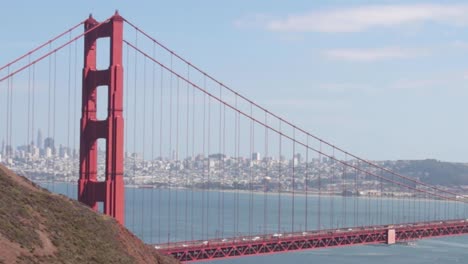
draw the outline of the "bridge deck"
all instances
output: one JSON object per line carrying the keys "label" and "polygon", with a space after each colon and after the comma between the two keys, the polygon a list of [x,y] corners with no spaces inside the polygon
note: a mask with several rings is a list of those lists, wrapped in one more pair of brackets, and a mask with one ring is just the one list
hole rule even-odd
{"label": "bridge deck", "polygon": [[468,219],[432,222],[427,222],[397,225],[390,225],[339,229],[294,233],[274,234],[263,236],[241,237],[229,239],[185,242],[157,245],[155,247],[164,253],[169,254],[181,261],[187,262],[208,260],[246,256],[250,255],[271,254],[283,252],[334,247],[371,244],[384,244],[393,241],[389,235],[394,229],[395,233],[395,241],[399,242],[446,236],[454,236],[468,234]]}

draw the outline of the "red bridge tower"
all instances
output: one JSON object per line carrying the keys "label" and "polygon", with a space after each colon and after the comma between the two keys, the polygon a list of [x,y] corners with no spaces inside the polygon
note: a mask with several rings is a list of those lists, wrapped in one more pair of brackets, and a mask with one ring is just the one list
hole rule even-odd
{"label": "red bridge tower", "polygon": [[[103,202],[104,214],[114,217],[119,223],[124,224],[124,187],[123,174],[124,170],[123,161],[124,132],[123,107],[123,77],[122,56],[123,34],[123,18],[117,13],[109,20],[100,24],[90,16],[85,22],[85,31],[97,27],[85,35],[84,42],[84,59],[82,101],[82,112],[80,134],[80,158],[78,192],[78,200],[97,210],[99,202]],[[98,70],[96,66],[97,39],[110,37],[110,64],[108,69]],[[97,141],[100,137],[106,140],[106,156],[105,181],[101,182],[97,181]],[[108,92],[108,117],[103,120],[98,120],[96,115],[97,105],[97,86],[107,86]]]}

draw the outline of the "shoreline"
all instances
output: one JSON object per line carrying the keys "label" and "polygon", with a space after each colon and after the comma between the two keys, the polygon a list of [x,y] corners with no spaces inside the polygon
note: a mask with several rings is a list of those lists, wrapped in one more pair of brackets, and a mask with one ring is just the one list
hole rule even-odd
{"label": "shoreline", "polygon": [[[306,192],[302,191],[298,192],[284,191],[279,193],[277,192],[272,192],[254,191],[239,189],[222,189],[218,190],[212,189],[188,188],[184,187],[169,187],[159,188],[155,186],[151,185],[133,185],[129,184],[124,186],[125,188],[134,189],[161,190],[172,190],[200,192],[219,193],[241,194],[243,195],[248,194],[252,194],[256,196],[280,196],[293,197],[291,196],[300,197],[308,197],[310,196],[315,198],[319,197],[326,198],[351,198],[370,199],[399,200],[411,202],[414,201],[438,201],[442,202],[447,200],[437,199],[430,199],[419,197],[412,197],[408,196],[402,197],[380,196],[351,195],[342,195],[338,193],[333,194],[328,192],[322,192],[320,195],[317,191],[311,192]],[[58,181],[54,182],[46,181],[37,181],[36,183],[41,185],[54,184],[68,184],[77,185],[77,182],[63,181]],[[448,200],[448,202],[456,202],[452,200]],[[461,200],[457,202],[462,202]]]}

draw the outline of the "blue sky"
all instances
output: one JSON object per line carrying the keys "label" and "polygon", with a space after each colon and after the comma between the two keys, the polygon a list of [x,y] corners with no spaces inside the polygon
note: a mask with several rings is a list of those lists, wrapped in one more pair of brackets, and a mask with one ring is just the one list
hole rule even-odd
{"label": "blue sky", "polygon": [[468,3],[461,1],[206,1],[18,1],[3,3],[0,12],[0,64],[2,65],[56,34],[84,19],[91,13],[99,20],[108,18],[117,8],[123,16],[208,72],[248,97],[313,133],[369,159],[414,159],[433,158],[452,161],[468,161],[468,129],[466,100],[468,96]]}

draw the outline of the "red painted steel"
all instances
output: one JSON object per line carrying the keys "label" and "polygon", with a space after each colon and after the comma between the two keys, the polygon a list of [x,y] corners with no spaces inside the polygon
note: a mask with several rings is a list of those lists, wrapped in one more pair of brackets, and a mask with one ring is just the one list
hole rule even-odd
{"label": "red painted steel", "polygon": [[177,259],[184,262],[189,262],[257,255],[272,254],[292,251],[316,249],[332,247],[340,247],[357,245],[376,244],[383,244],[388,243],[388,230],[395,230],[395,242],[401,242],[445,236],[451,236],[464,235],[468,234],[468,221],[464,220],[454,220],[452,221],[416,223],[417,224],[392,225],[328,230],[317,232],[312,232],[281,234],[270,235],[266,236],[237,238],[209,241],[197,241],[176,243],[156,246],[161,252],[172,255]]}
{"label": "red painted steel", "polygon": [[[98,25],[95,29],[85,35],[84,44],[85,53],[83,75],[82,114],[80,136],[80,178],[78,184],[78,200],[97,210],[97,202],[103,202],[104,208],[104,213],[113,217],[120,223],[124,225],[124,208],[123,153],[124,128],[123,111],[123,69],[122,64],[123,18],[117,13],[107,21],[100,24],[90,16],[85,22],[85,31]],[[96,69],[97,38],[110,37],[110,67],[104,71]],[[97,106],[97,86],[108,86],[108,117],[104,120],[97,120],[96,114]],[[105,181],[100,183],[97,179],[97,141],[100,138],[106,139],[106,162]]]}

